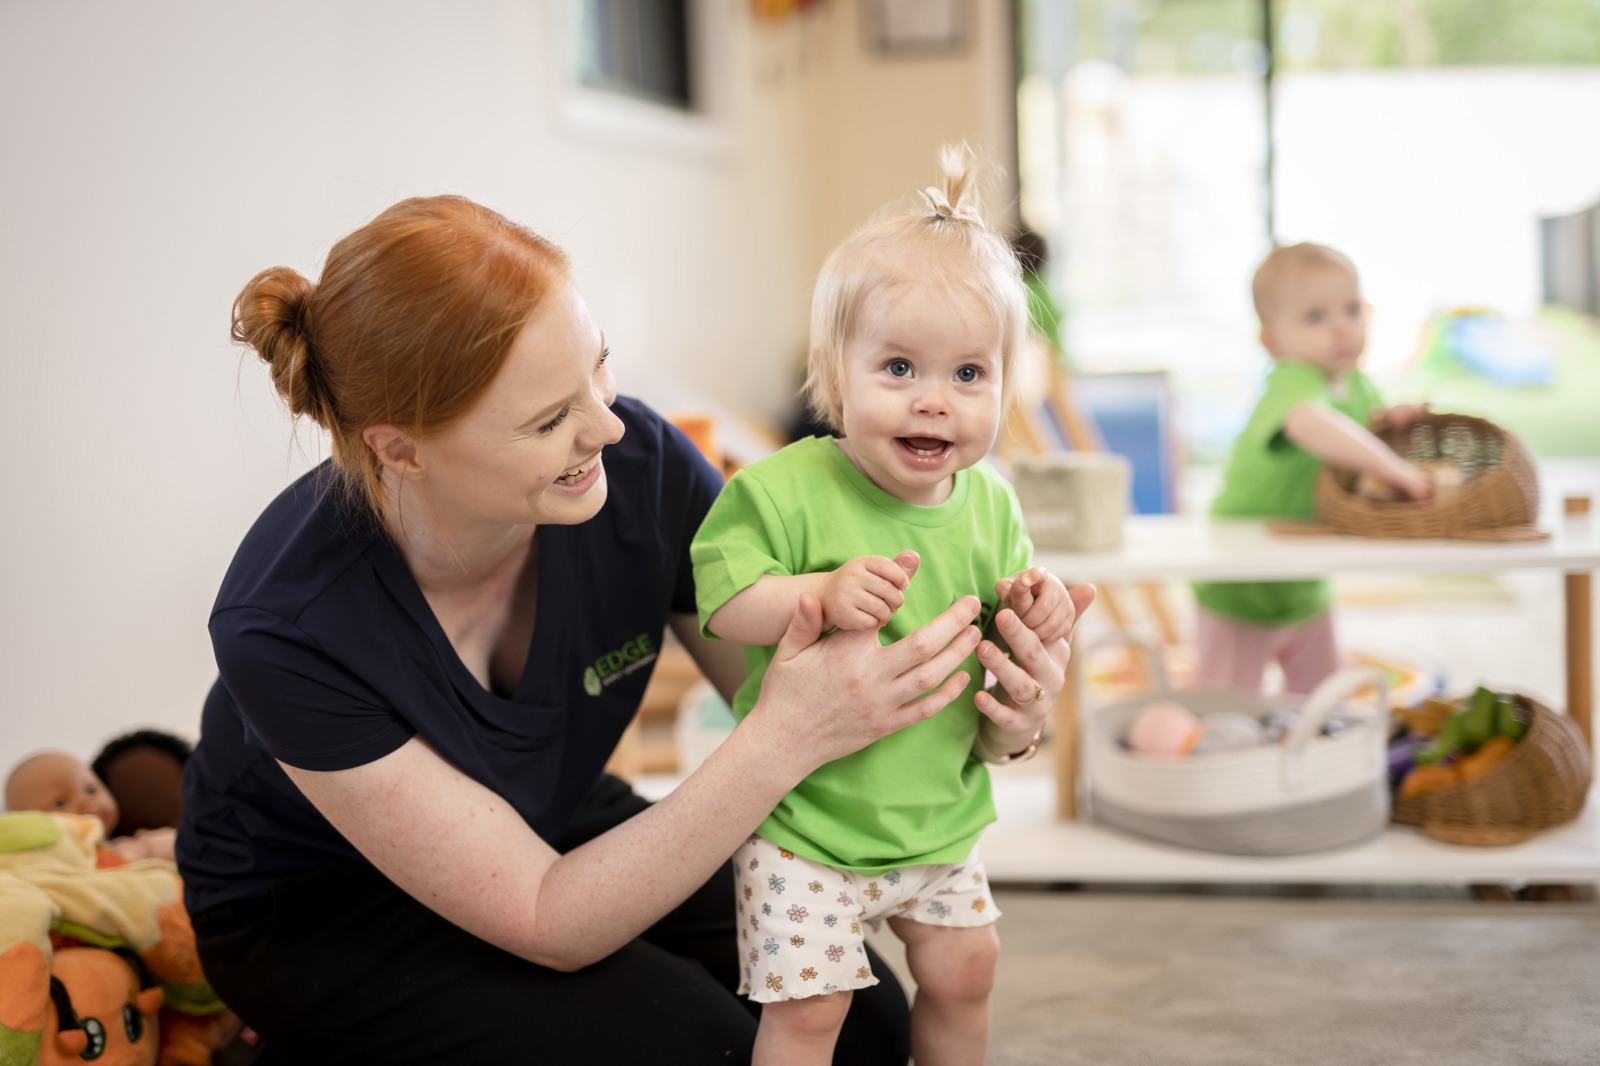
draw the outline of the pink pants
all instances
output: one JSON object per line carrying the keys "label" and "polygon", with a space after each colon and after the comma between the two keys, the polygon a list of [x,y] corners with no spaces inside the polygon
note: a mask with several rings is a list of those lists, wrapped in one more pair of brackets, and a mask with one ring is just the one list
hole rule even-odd
{"label": "pink pants", "polygon": [[1306,695],[1338,668],[1339,658],[1330,611],[1326,611],[1303,623],[1289,626],[1254,625],[1223,617],[1202,607],[1198,609],[1196,686],[1223,687],[1252,692],[1261,691],[1264,670],[1270,662],[1277,661],[1285,674],[1285,692]]}

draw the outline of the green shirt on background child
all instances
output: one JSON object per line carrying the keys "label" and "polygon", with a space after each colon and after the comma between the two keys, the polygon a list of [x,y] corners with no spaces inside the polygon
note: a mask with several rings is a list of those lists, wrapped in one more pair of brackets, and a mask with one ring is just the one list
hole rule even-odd
{"label": "green shirt on background child", "polygon": [[[1323,464],[1320,459],[1289,441],[1283,429],[1291,411],[1304,403],[1325,403],[1365,427],[1373,410],[1383,406],[1377,387],[1359,370],[1349,370],[1338,389],[1322,370],[1308,363],[1287,359],[1279,361],[1266,380],[1265,392],[1233,448],[1225,470],[1223,484],[1210,509],[1214,517],[1301,519],[1314,517],[1315,484]],[[1198,582],[1193,585],[1198,604],[1220,616],[1260,625],[1294,625],[1311,619],[1331,607],[1331,583],[1323,580],[1281,582]]]}

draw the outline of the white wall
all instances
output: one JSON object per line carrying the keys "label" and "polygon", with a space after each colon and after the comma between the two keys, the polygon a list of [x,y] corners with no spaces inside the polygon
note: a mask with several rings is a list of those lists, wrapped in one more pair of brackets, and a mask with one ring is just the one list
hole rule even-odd
{"label": "white wall", "polygon": [[915,190],[936,183],[938,150],[942,144],[966,142],[989,167],[982,176],[987,212],[995,222],[1012,226],[1016,221],[1014,92],[1010,0],[970,0],[962,46],[949,52],[887,54],[862,46],[864,0],[829,0],[819,14],[808,48],[814,75],[808,82],[811,147],[808,155],[817,222],[810,248],[813,267],[819,267],[829,251],[859,224],[888,204],[915,202]]}
{"label": "white wall", "polygon": [[331,242],[396,199],[417,193],[463,192],[555,238],[573,251],[579,281],[610,340],[624,387],[685,380],[725,407],[778,418],[792,386],[787,369],[804,340],[807,230],[796,82],[757,78],[756,59],[792,51],[789,28],[752,35],[739,0],[709,0],[725,29],[718,59],[725,151],[653,150],[586,134],[559,120],[550,2],[121,2],[0,3],[0,323],[0,454],[6,456],[0,558],[0,774],[28,750],[55,745],[89,756],[111,735],[145,724],[194,737],[201,700],[215,673],[205,625],[211,602],[236,543],[264,504],[320,454],[320,440],[304,431],[297,449],[261,365],[227,341],[230,301],[256,270],[284,262],[314,277]]}

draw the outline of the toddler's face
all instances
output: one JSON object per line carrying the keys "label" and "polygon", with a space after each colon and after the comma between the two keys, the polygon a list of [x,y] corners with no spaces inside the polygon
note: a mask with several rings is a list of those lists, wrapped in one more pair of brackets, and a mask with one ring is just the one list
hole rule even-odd
{"label": "toddler's face", "polygon": [[9,810],[58,811],[77,815],[91,814],[100,818],[108,835],[114,831],[119,819],[119,809],[110,792],[88,766],[71,755],[58,752],[36,756],[19,766],[7,783],[5,799]]}
{"label": "toddler's face", "polygon": [[906,502],[926,507],[948,498],[954,473],[981,460],[990,450],[998,432],[1002,403],[1002,359],[999,331],[987,309],[975,296],[927,283],[903,283],[877,291],[865,302],[857,329],[845,345],[841,400],[844,438],[839,444],[864,475],[885,491]]}
{"label": "toddler's face", "polygon": [[1275,360],[1290,359],[1311,363],[1335,380],[1356,366],[1365,347],[1365,307],[1357,278],[1348,271],[1334,266],[1314,268],[1280,284],[1272,312],[1262,320],[1261,341]]}

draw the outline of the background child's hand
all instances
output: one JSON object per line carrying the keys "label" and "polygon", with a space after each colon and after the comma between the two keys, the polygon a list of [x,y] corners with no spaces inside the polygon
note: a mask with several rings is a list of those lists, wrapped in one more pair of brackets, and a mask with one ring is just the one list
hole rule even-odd
{"label": "background child's hand", "polygon": [[1406,500],[1417,501],[1429,499],[1433,494],[1433,486],[1431,481],[1423,471],[1408,463],[1404,463],[1394,471],[1385,473],[1384,477]]}
{"label": "background child's hand", "polygon": [[1425,403],[1416,405],[1400,405],[1375,411],[1371,415],[1369,420],[1371,429],[1376,432],[1387,429],[1403,429],[1413,424],[1429,414],[1429,405]]}
{"label": "background child's hand", "polygon": [[1063,583],[1052,574],[1038,567],[1034,567],[996,582],[996,592],[1002,606],[1010,606],[1026,626],[1033,631],[1042,643],[1047,644],[1067,636],[1075,619],[1075,612]]}
{"label": "background child's hand", "polygon": [[852,559],[828,575],[819,596],[823,609],[825,625],[847,630],[880,628],[889,622],[893,614],[904,602],[903,590],[907,588],[920,560],[916,553],[908,550],[891,559],[880,556],[865,556]]}

